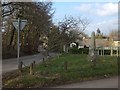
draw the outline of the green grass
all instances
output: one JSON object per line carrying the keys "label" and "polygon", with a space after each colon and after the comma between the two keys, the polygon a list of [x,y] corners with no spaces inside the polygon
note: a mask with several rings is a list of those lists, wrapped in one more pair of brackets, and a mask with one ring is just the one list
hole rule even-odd
{"label": "green grass", "polygon": [[[61,55],[59,58],[57,57],[54,58],[46,61],[35,66],[34,70],[35,74],[33,76],[29,75],[28,70],[28,69],[23,70],[26,71],[22,76],[17,76],[13,78],[14,77],[7,79],[3,80],[3,86],[6,87],[43,87],[62,84],[74,82],[78,82],[80,81],[96,79],[101,78],[108,76],[118,75],[117,74],[118,70],[117,61],[117,57],[111,56],[105,56],[99,57],[98,61],[97,59],[97,63],[96,67],[93,68],[92,66],[92,62],[89,61],[87,55],[71,54],[63,54],[65,55]],[[63,69],[64,63],[66,60],[68,63],[68,69],[67,71]]]}

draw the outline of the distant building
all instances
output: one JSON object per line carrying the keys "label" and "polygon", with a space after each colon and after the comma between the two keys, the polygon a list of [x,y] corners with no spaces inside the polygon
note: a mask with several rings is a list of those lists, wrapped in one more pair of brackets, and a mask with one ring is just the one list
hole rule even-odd
{"label": "distant building", "polygon": [[[120,47],[120,41],[119,41],[115,39],[111,40],[107,39],[96,39],[96,50],[98,51],[98,55],[104,55],[104,51],[106,50],[110,50],[110,54],[111,56],[115,55],[119,56],[117,55],[120,55],[119,48],[117,47]],[[82,39],[84,40],[80,43],[82,47],[83,46],[91,47],[91,38],[85,38],[87,39]]]}
{"label": "distant building", "polygon": [[[110,45],[109,40],[107,39],[96,39],[96,47],[109,47]],[[91,46],[91,39],[90,38],[88,39],[83,39],[83,45],[87,45],[85,46],[89,47]]]}
{"label": "distant building", "polygon": [[120,39],[119,41],[118,36],[117,36],[113,38],[112,41],[112,46],[115,47],[120,47]]}

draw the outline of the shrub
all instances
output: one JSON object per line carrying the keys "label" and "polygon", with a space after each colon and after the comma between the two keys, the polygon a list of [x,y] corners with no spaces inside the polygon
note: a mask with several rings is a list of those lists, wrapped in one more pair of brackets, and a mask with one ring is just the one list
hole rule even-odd
{"label": "shrub", "polygon": [[83,50],[82,49],[83,53],[84,54],[89,54],[89,48],[87,46],[86,48],[82,48]]}
{"label": "shrub", "polygon": [[77,47],[74,47],[70,49],[69,50],[70,53],[75,54],[79,53],[79,51]]}
{"label": "shrub", "polygon": [[69,49],[69,53],[76,54],[89,54],[89,48],[88,47],[84,48],[77,49],[79,48],[75,47],[72,47],[74,48]]}

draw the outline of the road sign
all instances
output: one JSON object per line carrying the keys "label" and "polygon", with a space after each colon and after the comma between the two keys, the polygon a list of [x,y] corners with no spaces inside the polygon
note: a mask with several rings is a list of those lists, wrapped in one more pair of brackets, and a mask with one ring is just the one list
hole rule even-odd
{"label": "road sign", "polygon": [[13,24],[14,26],[18,31],[18,53],[17,57],[18,61],[18,69],[20,72],[20,61],[19,57],[20,51],[20,31],[23,30],[24,27],[27,21],[28,20],[20,20],[20,18],[17,19],[19,20],[13,20]]}
{"label": "road sign", "polygon": [[[23,30],[24,27],[25,27],[27,20],[21,20],[18,22],[18,20],[15,20],[13,22],[14,27],[18,30],[18,26],[19,26],[19,29],[20,31]],[[21,22],[19,23],[19,22]],[[19,25],[20,24],[20,25]]]}

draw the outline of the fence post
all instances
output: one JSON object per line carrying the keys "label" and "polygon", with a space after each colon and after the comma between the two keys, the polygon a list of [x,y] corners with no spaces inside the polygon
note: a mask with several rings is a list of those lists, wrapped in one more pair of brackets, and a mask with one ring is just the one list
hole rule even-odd
{"label": "fence post", "polygon": [[31,75],[35,74],[33,72],[33,63],[31,63],[30,68],[30,75]]}
{"label": "fence post", "polygon": [[33,69],[35,67],[35,63],[37,62],[33,61]]}
{"label": "fence post", "polygon": [[18,64],[20,64],[19,67],[19,73],[22,73],[22,68],[23,62],[22,61]]}
{"label": "fence post", "polygon": [[43,58],[43,63],[45,60],[45,58]]}
{"label": "fence post", "polygon": [[68,62],[66,60],[64,63],[64,70],[67,70]]}

